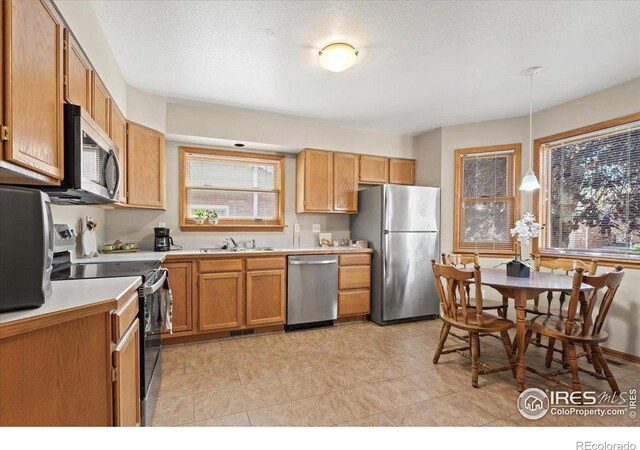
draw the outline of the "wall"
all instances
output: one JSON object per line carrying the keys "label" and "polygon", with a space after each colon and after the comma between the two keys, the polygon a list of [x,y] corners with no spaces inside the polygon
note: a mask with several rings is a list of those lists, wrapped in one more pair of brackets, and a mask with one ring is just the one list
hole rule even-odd
{"label": "wall", "polygon": [[[229,236],[241,241],[255,239],[258,246],[293,247],[293,225],[298,222],[301,227],[301,246],[317,245],[317,235],[311,232],[312,224],[321,224],[321,232],[332,232],[334,239],[349,238],[349,216],[340,214],[295,214],[295,154],[287,155],[285,159],[285,222],[288,226],[283,232],[182,232],[179,228],[179,146],[185,144],[169,141],[166,145],[167,157],[166,161],[167,173],[167,211],[149,210],[110,210],[106,212],[106,241],[110,242],[116,239],[139,242],[147,249],[153,249],[153,228],[159,222],[165,222],[169,228],[176,244],[181,245],[187,249],[197,249],[203,247],[219,247],[223,240]],[[200,145],[203,149],[208,147]]]}
{"label": "wall", "polygon": [[312,148],[412,158],[413,152],[411,137],[398,135],[343,128],[293,117],[214,105],[171,103],[167,105],[167,134],[205,137],[279,145],[293,149]]}
{"label": "wall", "polygon": [[442,129],[439,128],[415,137],[413,144],[416,161],[416,184],[427,186],[440,186],[441,182],[442,133]]}
{"label": "wall", "polygon": [[[522,143],[522,161],[521,168],[523,172],[527,170],[530,153],[530,146],[528,142],[528,117],[498,120],[441,128],[441,160],[440,183],[442,191],[441,247],[443,252],[450,252],[453,247],[454,161],[455,149],[478,146],[513,143]],[[534,139],[640,111],[640,77],[630,81],[554,107],[534,114]],[[628,319],[640,315],[640,299],[637,286],[640,285],[640,270],[627,269],[625,278],[608,317],[608,331],[611,337],[605,346],[631,354],[640,355],[640,337],[637,324]],[[431,163],[431,159],[423,157],[423,153],[437,153],[433,146],[438,144],[424,145],[430,138],[423,135],[416,137],[415,142],[423,144],[416,147],[417,165],[416,173],[430,173],[430,169],[423,166]],[[530,211],[532,203],[532,195],[524,193],[521,198],[521,212]],[[489,267],[496,265],[500,260],[482,258],[482,265]],[[523,254],[528,254],[532,249],[523,247]]]}
{"label": "wall", "polygon": [[133,87],[127,85],[127,120],[138,123],[156,130],[165,133],[166,129],[166,113],[167,105],[165,101],[158,97],[148,94]]}

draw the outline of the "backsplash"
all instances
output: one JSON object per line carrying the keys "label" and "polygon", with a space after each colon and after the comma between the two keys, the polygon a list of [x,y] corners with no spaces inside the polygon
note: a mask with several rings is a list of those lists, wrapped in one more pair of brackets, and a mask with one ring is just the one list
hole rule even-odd
{"label": "backsplash", "polygon": [[57,205],[52,205],[51,209],[54,223],[59,224],[66,224],[75,230],[78,236],[76,243],[76,255],[72,255],[75,257],[79,256],[81,251],[81,219],[86,216],[91,216],[99,224],[96,233],[97,243],[99,248],[105,240],[106,223],[105,222],[105,210],[100,207],[90,206],[79,206],[71,205],[67,206]]}

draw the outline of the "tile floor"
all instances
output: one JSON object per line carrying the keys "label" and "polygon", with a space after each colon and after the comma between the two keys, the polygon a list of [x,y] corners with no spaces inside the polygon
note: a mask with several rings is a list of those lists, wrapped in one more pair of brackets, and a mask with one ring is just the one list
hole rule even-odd
{"label": "tile floor", "polygon": [[[163,373],[158,401],[153,422],[154,426],[480,426],[609,426],[640,425],[639,419],[562,417],[546,416],[540,421],[529,421],[521,417],[516,408],[517,390],[510,372],[480,376],[480,389],[471,387],[470,361],[455,353],[443,355],[438,366],[431,363],[441,324],[439,319],[380,327],[370,322],[346,324],[334,327],[165,347],[163,354]],[[609,364],[622,390],[640,387],[640,365],[619,361],[619,365]],[[486,337],[481,340],[481,360],[494,365],[507,365],[501,341]],[[532,346],[527,353],[527,365],[543,368],[544,350]],[[554,384],[528,372],[527,387],[556,388]],[[609,389],[607,383],[582,374],[583,386],[599,390]],[[459,346],[461,342],[449,337],[447,347]]]}

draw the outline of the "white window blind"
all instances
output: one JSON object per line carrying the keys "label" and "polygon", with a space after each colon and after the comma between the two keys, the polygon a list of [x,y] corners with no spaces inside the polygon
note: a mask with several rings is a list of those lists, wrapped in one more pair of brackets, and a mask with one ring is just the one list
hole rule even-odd
{"label": "white window blind", "polygon": [[253,156],[245,156],[241,153],[231,156],[212,153],[185,151],[183,164],[185,197],[184,222],[192,224],[197,209],[214,209],[217,213],[221,224],[258,225],[271,225],[280,223],[281,215],[281,172],[282,166],[280,158],[261,158]]}
{"label": "white window blind", "polygon": [[541,241],[541,249],[548,253],[581,254],[631,258],[640,258],[640,121],[541,145],[542,193],[542,211],[544,228]]}
{"label": "white window blind", "polygon": [[513,241],[508,230],[513,227],[516,206],[514,174],[515,168],[515,150],[505,150],[503,151],[471,152],[458,151],[457,156],[456,186],[459,191],[455,212],[457,216],[456,251],[467,252],[511,253],[513,249]]}

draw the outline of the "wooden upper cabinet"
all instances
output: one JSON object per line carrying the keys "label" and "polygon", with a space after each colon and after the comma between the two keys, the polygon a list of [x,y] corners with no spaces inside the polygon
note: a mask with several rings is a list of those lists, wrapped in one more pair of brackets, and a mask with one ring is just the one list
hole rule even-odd
{"label": "wooden upper cabinet", "polygon": [[115,378],[113,387],[114,421],[114,426],[140,426],[140,338],[139,321],[137,317],[115,348],[112,355]]}
{"label": "wooden upper cabinet", "polygon": [[118,199],[119,203],[127,203],[126,192],[127,189],[126,178],[127,154],[126,145],[127,122],[124,116],[113,101],[111,102],[110,115],[110,124],[109,135],[110,137],[118,148],[118,157],[120,164],[120,182]]}
{"label": "wooden upper cabinet", "polygon": [[174,333],[188,331],[192,330],[192,262],[172,262],[163,264],[164,268],[168,269],[173,301],[173,319],[172,324]]}
{"label": "wooden upper cabinet", "polygon": [[132,122],[127,123],[127,166],[126,170],[127,178],[127,204],[134,206],[163,209],[165,208],[165,179],[166,175],[165,164],[165,144],[164,135],[159,132]]}
{"label": "wooden upper cabinet", "polygon": [[14,1],[3,1],[4,64],[4,116],[0,135],[4,143],[4,159],[16,165],[50,177],[50,184],[58,184],[63,176],[63,22],[49,0],[31,1]]}
{"label": "wooden upper cabinet", "polygon": [[333,208],[333,153],[326,151],[305,149],[297,155],[297,212],[331,212]]}
{"label": "wooden upper cabinet", "polygon": [[207,273],[198,275],[199,293],[199,315],[198,322],[200,331],[215,331],[241,328],[243,324],[243,272],[238,272],[225,273]]}
{"label": "wooden upper cabinet", "polygon": [[249,327],[284,324],[286,317],[286,270],[270,270],[267,271],[246,272],[246,326]]}
{"label": "wooden upper cabinet", "polygon": [[389,158],[366,155],[360,155],[359,160],[359,182],[367,184],[383,184],[389,182]]}
{"label": "wooden upper cabinet", "polygon": [[96,122],[104,131],[108,133],[110,121],[110,108],[111,98],[105,86],[95,72],[93,72],[92,95],[92,108],[91,113],[93,118]]}
{"label": "wooden upper cabinet", "polygon": [[79,105],[91,114],[92,111],[92,97],[93,71],[89,61],[77,42],[71,34],[66,28],[64,31],[64,97],[67,102],[74,104]]}
{"label": "wooden upper cabinet", "polygon": [[354,154],[342,153],[333,153],[333,175],[333,193],[334,197],[333,204],[334,211],[357,212],[358,190],[358,156]]}
{"label": "wooden upper cabinet", "polygon": [[411,185],[415,185],[415,161],[408,159],[401,159],[391,158],[389,161],[389,183],[396,184]]}

